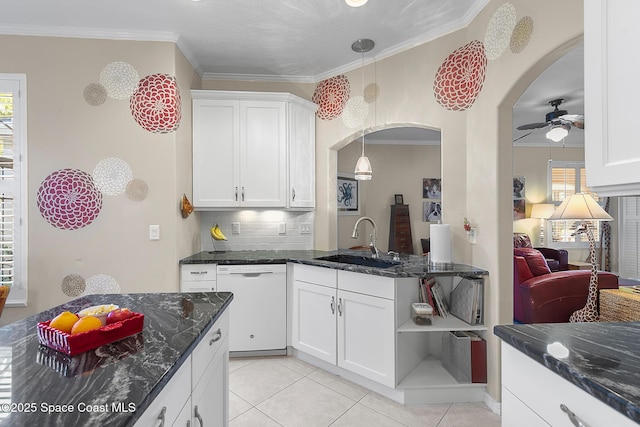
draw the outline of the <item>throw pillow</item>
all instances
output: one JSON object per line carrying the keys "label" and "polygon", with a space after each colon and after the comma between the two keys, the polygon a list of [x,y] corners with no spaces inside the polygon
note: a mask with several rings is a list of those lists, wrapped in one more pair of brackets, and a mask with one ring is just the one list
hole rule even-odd
{"label": "throw pillow", "polygon": [[514,248],[514,255],[516,255],[524,257],[531,271],[534,276],[538,276],[551,273],[551,271],[548,265],[546,260],[540,251],[534,249],[528,248]]}

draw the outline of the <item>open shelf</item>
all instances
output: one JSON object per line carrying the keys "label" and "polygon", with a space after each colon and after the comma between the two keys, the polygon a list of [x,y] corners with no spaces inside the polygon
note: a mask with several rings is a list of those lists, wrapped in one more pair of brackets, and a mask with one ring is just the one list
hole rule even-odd
{"label": "open shelf", "polygon": [[439,316],[434,316],[431,325],[416,325],[411,318],[402,324],[400,326],[396,331],[400,333],[413,332],[429,332],[448,331],[463,330],[467,331],[482,330],[487,330],[486,326],[482,324],[478,325],[471,325],[452,315],[450,315],[446,318]]}

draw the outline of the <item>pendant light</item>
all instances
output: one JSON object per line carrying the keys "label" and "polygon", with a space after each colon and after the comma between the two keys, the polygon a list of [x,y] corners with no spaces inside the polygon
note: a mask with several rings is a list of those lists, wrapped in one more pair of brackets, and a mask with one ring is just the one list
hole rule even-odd
{"label": "pendant light", "polygon": [[[356,180],[372,180],[372,168],[369,159],[365,156],[364,149],[365,145],[364,124],[363,121],[362,138],[362,153],[356,164],[354,173]],[[358,39],[351,46],[352,50],[362,54],[362,90],[364,95],[364,53],[372,50],[375,44],[371,39]]]}

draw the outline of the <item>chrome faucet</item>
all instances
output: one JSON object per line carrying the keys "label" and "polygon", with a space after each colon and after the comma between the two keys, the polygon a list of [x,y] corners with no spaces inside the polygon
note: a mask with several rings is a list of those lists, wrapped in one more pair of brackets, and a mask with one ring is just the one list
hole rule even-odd
{"label": "chrome faucet", "polygon": [[373,232],[370,236],[370,241],[369,245],[373,258],[379,258],[379,252],[376,246],[376,224],[370,217],[364,216],[357,220],[354,226],[351,238],[355,239],[358,238],[359,233],[358,232],[358,225],[364,220],[370,222],[373,228]]}

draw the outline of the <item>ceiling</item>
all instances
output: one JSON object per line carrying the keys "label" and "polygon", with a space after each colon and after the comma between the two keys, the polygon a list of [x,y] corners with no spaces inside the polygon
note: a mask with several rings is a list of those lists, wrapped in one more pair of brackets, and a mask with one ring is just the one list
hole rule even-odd
{"label": "ceiling", "polygon": [[371,38],[377,44],[367,57],[381,59],[467,26],[490,0],[372,0],[358,8],[352,8],[342,0],[115,0],[99,2],[83,0],[25,0],[3,2],[0,18],[0,34],[34,35],[114,39],[167,41],[175,42],[203,78],[243,80],[315,82],[361,66],[363,56],[351,50],[351,43],[360,38]]}

